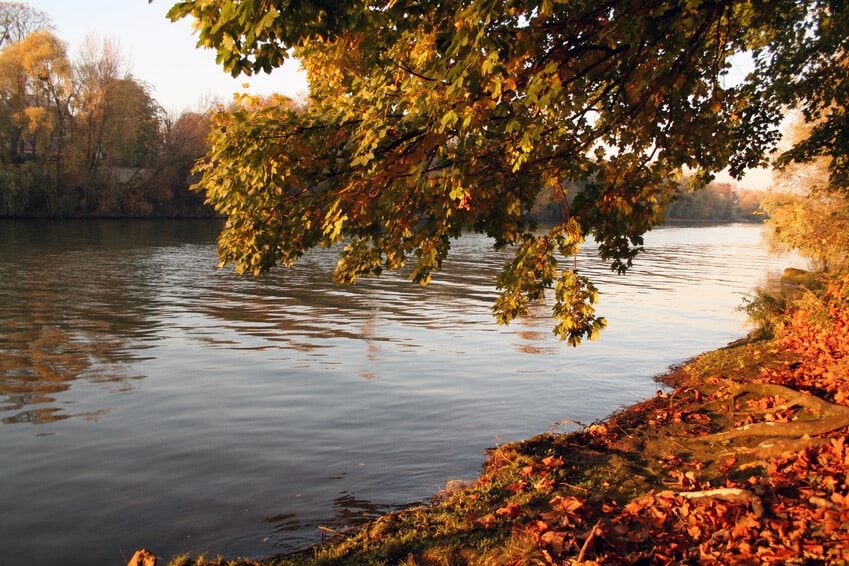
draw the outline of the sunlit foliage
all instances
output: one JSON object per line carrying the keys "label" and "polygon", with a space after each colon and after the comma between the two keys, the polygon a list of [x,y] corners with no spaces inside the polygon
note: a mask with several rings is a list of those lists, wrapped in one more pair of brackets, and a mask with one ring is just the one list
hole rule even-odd
{"label": "sunlit foliage", "polygon": [[[840,271],[849,266],[849,192],[837,189],[830,175],[833,165],[833,158],[829,155],[821,155],[800,164],[789,160],[776,174],[776,182],[772,192],[763,200],[762,207],[768,217],[766,239],[771,248],[778,252],[794,251],[810,260],[814,269],[824,271]],[[797,147],[810,143],[817,126],[806,123],[798,113],[787,127],[787,139]]]}
{"label": "sunlit foliage", "polygon": [[[289,265],[312,247],[344,244],[334,278],[341,283],[354,283],[358,277],[406,267],[412,280],[424,284],[441,265],[454,239],[467,230],[490,235],[498,249],[510,245],[516,254],[497,279],[501,294],[493,307],[498,321],[509,322],[554,288],[555,333],[573,344],[595,337],[605,322],[595,314],[596,287],[566,261],[590,235],[599,245],[600,254],[619,273],[627,270],[643,245],[643,234],[662,220],[664,207],[678,195],[681,168],[695,171],[691,183],[697,189],[726,166],[734,175],[765,162],[778,137],[777,126],[786,107],[800,105],[812,112],[846,91],[837,60],[846,47],[849,16],[845,3],[812,0],[688,1],[475,0],[471,1],[362,0],[342,3],[317,0],[302,2],[178,1],[169,13],[173,19],[194,16],[200,45],[216,50],[218,61],[233,75],[273,70],[295,55],[308,73],[311,98],[307,112],[294,111],[281,99],[219,115],[213,127],[213,149],[199,169],[208,199],[228,220],[220,241],[221,263],[234,263],[238,272],[260,273],[278,264]],[[541,191],[555,188],[563,195],[563,213],[550,230],[540,231],[526,218]],[[754,72],[737,81],[739,55],[751,53]],[[843,114],[833,113],[826,126],[843,120]]]}

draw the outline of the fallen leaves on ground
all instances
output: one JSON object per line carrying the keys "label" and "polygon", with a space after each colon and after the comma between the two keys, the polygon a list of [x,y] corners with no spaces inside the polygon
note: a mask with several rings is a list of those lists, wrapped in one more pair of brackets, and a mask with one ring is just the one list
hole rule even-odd
{"label": "fallen leaves on ground", "polygon": [[[662,456],[660,463],[675,489],[656,491],[637,497],[622,505],[612,502],[593,507],[575,497],[565,509],[560,496],[551,501],[551,510],[540,513],[525,533],[540,545],[549,564],[577,564],[589,559],[598,564],[849,564],[849,449],[844,428],[822,441],[748,465],[762,470],[744,480],[732,480],[729,474],[740,464],[735,456],[726,456],[719,470],[725,474],[724,484],[718,490],[700,477],[700,462],[690,462],[675,454]],[[849,277],[832,285],[821,298],[810,297],[801,308],[792,313],[775,343],[793,357],[781,366],[762,370],[759,381],[783,385],[840,404],[849,404]],[[733,407],[748,414],[736,426],[758,422],[787,423],[797,418],[795,409],[785,406],[786,400],[776,396],[762,396]],[[645,416],[651,426],[690,422],[697,425],[709,423],[710,418],[700,412],[694,395],[693,404],[657,406]],[[597,526],[580,534],[581,528],[597,520]],[[601,437],[598,427],[591,434],[595,438]],[[602,430],[609,435],[609,426]]]}

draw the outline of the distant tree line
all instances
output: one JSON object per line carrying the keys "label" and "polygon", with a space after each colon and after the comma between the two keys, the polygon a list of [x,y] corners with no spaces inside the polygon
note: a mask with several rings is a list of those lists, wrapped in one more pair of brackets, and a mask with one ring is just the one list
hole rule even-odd
{"label": "distant tree line", "polygon": [[[697,191],[689,191],[686,178],[680,185],[675,199],[665,210],[666,221],[756,222],[763,222],[766,217],[761,210],[761,203],[767,193],[763,191],[739,190],[730,183],[710,183],[704,188]],[[546,221],[558,221],[568,215],[568,204],[579,190],[573,185],[565,186],[555,185],[542,190],[531,214],[535,219]]]}
{"label": "distant tree line", "polygon": [[164,110],[151,95],[151,87],[129,74],[116,41],[87,38],[73,60],[68,56],[66,44],[53,34],[49,16],[25,4],[0,2],[0,217],[33,216],[58,217],[95,216],[195,216],[212,214],[200,195],[189,190],[191,170],[196,160],[208,150],[209,114],[186,111],[175,117]]}
{"label": "distant tree line", "polygon": [[701,190],[693,192],[689,192],[683,189],[681,193],[674,202],[669,205],[665,212],[666,219],[672,221],[678,220],[731,222],[742,221],[761,222],[765,219],[760,210],[761,201],[767,193],[761,191],[737,190],[731,183],[711,183]]}

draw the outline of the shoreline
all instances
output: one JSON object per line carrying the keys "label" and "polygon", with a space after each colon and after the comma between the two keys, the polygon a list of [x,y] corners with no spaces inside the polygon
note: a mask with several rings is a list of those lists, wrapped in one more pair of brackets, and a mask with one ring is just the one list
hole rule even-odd
{"label": "shoreline", "polygon": [[[571,433],[546,433],[488,450],[480,477],[467,484],[451,482],[426,505],[389,513],[365,525],[301,551],[258,559],[236,559],[176,557],[167,563],[173,566],[284,566],[346,564],[631,564],[641,562],[672,564],[698,556],[701,562],[724,563],[701,543],[710,522],[762,525],[773,497],[762,484],[768,483],[775,459],[790,461],[810,447],[829,447],[842,437],[833,433],[798,449],[764,450],[751,438],[713,438],[740,425],[728,405],[746,396],[758,398],[758,391],[742,391],[766,372],[780,370],[792,363],[793,355],[751,335],[677,365],[653,379],[673,389],[614,412],[605,419]],[[849,563],[849,547],[833,549],[828,564]],[[764,554],[757,563],[788,563],[786,554],[774,560]],[[681,519],[680,511],[688,508],[689,523]]]}

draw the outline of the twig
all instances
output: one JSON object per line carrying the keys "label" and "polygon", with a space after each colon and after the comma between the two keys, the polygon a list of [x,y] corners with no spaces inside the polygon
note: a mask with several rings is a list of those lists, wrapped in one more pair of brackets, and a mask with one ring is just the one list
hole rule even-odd
{"label": "twig", "polygon": [[582,547],[576,560],[579,563],[583,562],[587,551],[591,542],[594,538],[595,534],[601,523],[600,519],[591,530],[588,535]]}
{"label": "twig", "polygon": [[577,490],[581,491],[585,493],[589,493],[589,490],[580,486],[564,482],[559,482],[559,485],[561,485]]}

